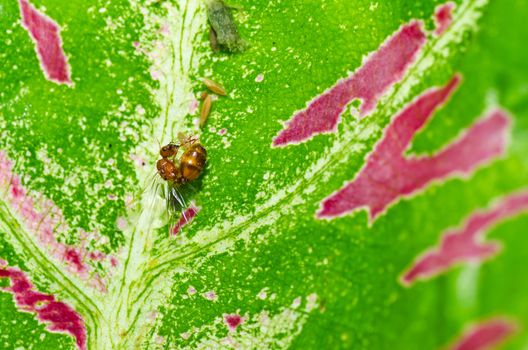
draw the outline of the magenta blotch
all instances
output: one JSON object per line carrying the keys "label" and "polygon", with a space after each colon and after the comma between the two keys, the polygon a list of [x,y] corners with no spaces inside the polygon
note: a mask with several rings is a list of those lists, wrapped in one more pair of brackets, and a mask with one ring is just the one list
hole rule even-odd
{"label": "magenta blotch", "polygon": [[471,126],[463,135],[433,156],[404,156],[405,152],[415,134],[424,126],[438,108],[447,101],[460,82],[460,77],[455,75],[446,86],[429,90],[405,108],[400,114],[395,117],[355,178],[341,189],[322,201],[321,208],[317,214],[317,218],[333,218],[347,214],[361,208],[367,208],[371,222],[385,211],[387,207],[403,197],[415,193],[434,181],[438,181],[455,176],[468,176],[480,166],[502,155],[505,151],[509,126],[509,118],[502,110],[494,110]]}
{"label": "magenta blotch", "polygon": [[243,323],[243,319],[240,315],[236,314],[224,314],[224,322],[228,328],[231,332],[236,330],[238,326],[242,324]]}
{"label": "magenta blotch", "polygon": [[364,116],[375,107],[378,99],[386,90],[401,79],[425,42],[426,38],[419,22],[413,21],[402,27],[375,52],[367,58],[361,68],[347,78],[340,80],[332,87],[311,101],[306,109],[298,112],[286,123],[284,129],[273,139],[273,146],[282,146],[307,140],[318,134],[335,132],[340,116],[351,101],[355,99],[362,99],[361,116]]}
{"label": "magenta blotch", "polygon": [[497,318],[499,317],[488,320],[473,325],[466,331],[462,335],[453,345],[448,348],[451,350],[482,350],[494,348],[501,343],[514,334],[518,329],[517,325],[513,322],[504,318]]}
{"label": "magenta blotch", "polygon": [[433,277],[445,271],[459,263],[471,261],[482,261],[492,256],[497,253],[500,247],[497,243],[483,242],[481,238],[485,233],[489,229],[500,222],[523,212],[528,212],[528,191],[511,194],[504,198],[493,207],[487,210],[478,210],[471,214],[460,229],[453,229],[449,230],[443,234],[439,247],[431,249],[426,252],[414,262],[412,266],[401,278],[402,283],[408,286],[415,282],[418,279],[424,279]]}
{"label": "magenta blotch", "polygon": [[437,6],[435,10],[434,19],[436,27],[435,32],[436,35],[439,36],[445,32],[452,22],[452,13],[455,7],[455,4],[451,2],[447,2],[447,3]]}
{"label": "magenta blotch", "polygon": [[171,230],[171,235],[176,235],[180,232],[183,227],[191,223],[200,210],[201,209],[197,207],[193,204],[191,204],[191,206],[184,211],[181,215],[178,221]]}
{"label": "magenta blotch", "polygon": [[61,333],[66,333],[72,336],[76,339],[77,348],[81,350],[86,349],[86,345],[87,331],[82,317],[72,308],[68,305],[60,301],[56,301],[54,296],[41,293],[34,290],[34,287],[24,272],[17,268],[4,266],[0,268],[0,278],[10,278],[10,286],[1,289],[13,294],[14,300],[17,307],[20,311],[36,314],[38,320],[46,325],[46,327],[49,331]]}
{"label": "magenta blotch", "polygon": [[26,0],[19,0],[23,27],[28,31],[36,46],[37,55],[45,75],[48,80],[61,84],[66,84],[71,85],[70,70],[65,53],[62,47],[62,41],[60,35],[60,28],[54,21],[37,10]]}
{"label": "magenta blotch", "polygon": [[[65,220],[61,211],[51,200],[42,199],[37,202],[29,196],[26,189],[21,185],[20,177],[12,172],[12,162],[9,160],[4,152],[0,151],[0,187],[6,187],[10,190],[5,192],[5,199],[12,211],[20,216],[29,231],[35,234],[40,244],[52,255],[58,260],[64,262],[70,271],[74,273],[83,280],[87,280],[91,279],[89,266],[87,260],[101,261],[107,258],[105,254],[97,251],[89,252],[84,248],[85,242],[81,239],[82,244],[79,248],[58,242],[55,236],[56,230],[68,230]],[[89,234],[80,230],[79,237],[83,237]],[[96,256],[96,259],[91,259],[92,256]]]}

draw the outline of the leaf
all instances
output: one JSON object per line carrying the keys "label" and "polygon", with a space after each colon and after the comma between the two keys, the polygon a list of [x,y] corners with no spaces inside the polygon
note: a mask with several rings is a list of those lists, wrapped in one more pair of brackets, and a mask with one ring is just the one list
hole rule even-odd
{"label": "leaf", "polygon": [[[258,348],[479,349],[492,344],[517,349],[528,341],[524,329],[528,307],[522,276],[525,248],[527,162],[526,153],[528,58],[525,46],[527,5],[512,1],[459,0],[451,2],[334,1],[298,2],[243,1],[232,16],[248,50],[234,54],[211,51],[206,2],[189,0],[139,0],[92,3],[79,1],[21,0],[0,4],[1,22],[0,119],[0,303],[1,348],[84,349]],[[195,138],[207,149],[208,163],[201,177],[172,197],[183,212],[172,215],[167,207],[168,184],[155,173],[161,145],[179,141],[179,132]],[[208,92],[204,77],[226,90],[228,96],[215,96],[203,129],[199,125],[202,92]]]}

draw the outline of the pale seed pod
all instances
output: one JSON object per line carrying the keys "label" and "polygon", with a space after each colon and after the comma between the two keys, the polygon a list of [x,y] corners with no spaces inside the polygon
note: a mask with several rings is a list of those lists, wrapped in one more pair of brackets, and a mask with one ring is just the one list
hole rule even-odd
{"label": "pale seed pod", "polygon": [[201,112],[200,115],[199,126],[202,127],[204,126],[206,122],[210,112],[212,103],[212,99],[210,95],[207,95],[204,100],[202,106]]}
{"label": "pale seed pod", "polygon": [[221,85],[211,80],[206,78],[202,78],[202,81],[207,88],[212,92],[218,95],[224,96],[228,95],[227,94],[225,90]]}

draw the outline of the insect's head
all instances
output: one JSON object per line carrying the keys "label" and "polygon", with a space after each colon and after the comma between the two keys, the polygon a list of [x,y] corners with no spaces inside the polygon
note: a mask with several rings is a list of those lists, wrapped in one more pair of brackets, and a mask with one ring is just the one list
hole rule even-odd
{"label": "insect's head", "polygon": [[161,157],[165,158],[172,157],[176,155],[178,151],[180,146],[177,144],[171,142],[171,143],[168,144],[164,146],[160,149],[160,153]]}

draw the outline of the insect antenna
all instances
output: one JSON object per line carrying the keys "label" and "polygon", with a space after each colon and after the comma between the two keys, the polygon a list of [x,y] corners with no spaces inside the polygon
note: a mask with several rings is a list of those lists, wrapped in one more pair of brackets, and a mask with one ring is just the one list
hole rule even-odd
{"label": "insect antenna", "polygon": [[198,138],[195,136],[188,136],[181,132],[179,132],[177,136],[178,140],[180,143],[182,147],[187,148],[194,144],[194,143],[198,141]]}

